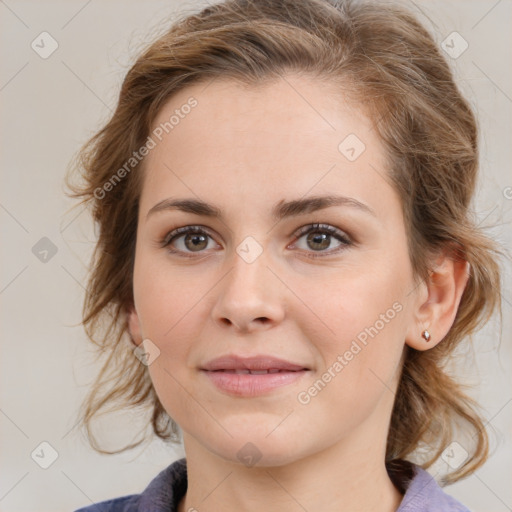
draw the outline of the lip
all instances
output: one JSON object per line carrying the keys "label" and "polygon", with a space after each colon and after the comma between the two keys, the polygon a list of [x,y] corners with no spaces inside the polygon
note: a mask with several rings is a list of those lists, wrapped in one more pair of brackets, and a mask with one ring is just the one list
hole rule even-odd
{"label": "lip", "polygon": [[305,366],[268,355],[263,355],[246,357],[235,355],[225,355],[212,360],[207,363],[200,369],[208,371],[231,370],[265,370],[274,369],[292,371],[310,370]]}
{"label": "lip", "polygon": [[[297,382],[310,370],[304,366],[271,356],[264,355],[262,356],[244,357],[233,355],[228,355],[210,361],[201,368],[202,373],[221,391],[230,395],[241,397],[249,397],[267,394],[278,388]],[[259,373],[248,373],[254,371]]]}
{"label": "lip", "polygon": [[230,373],[222,371],[209,371],[203,370],[202,372],[221,392],[238,397],[253,397],[268,394],[280,388],[297,382],[307,374],[309,370],[289,371],[284,371],[277,373],[272,373],[260,375]]}

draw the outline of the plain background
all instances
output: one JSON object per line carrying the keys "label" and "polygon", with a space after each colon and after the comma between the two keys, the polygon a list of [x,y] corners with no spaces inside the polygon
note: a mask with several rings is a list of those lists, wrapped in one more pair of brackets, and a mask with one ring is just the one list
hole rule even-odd
{"label": "plain background", "polygon": [[[199,10],[207,2],[151,1],[0,1],[1,72],[0,84],[2,153],[1,158],[0,220],[2,232],[0,278],[2,342],[0,404],[0,445],[1,449],[0,510],[4,512],[72,510],[105,499],[142,491],[155,475],[184,452],[155,440],[145,448],[113,456],[98,455],[89,447],[75,424],[77,407],[97,369],[93,362],[92,350],[79,324],[87,266],[96,236],[87,213],[72,208],[74,203],[63,194],[63,179],[67,166],[80,145],[106,121],[115,105],[121,81],[136,53],[174,21],[176,12]],[[405,1],[441,42],[456,30],[469,45],[465,52],[451,62],[462,89],[474,106],[481,122],[482,174],[475,210],[480,222],[510,251],[511,236],[512,176],[510,172],[512,87],[511,72],[511,1]],[[446,490],[476,512],[512,511],[512,469],[511,296],[510,264],[505,267],[503,306],[504,319],[500,344],[498,322],[492,321],[475,339],[475,352],[460,363],[459,371],[469,383],[478,385],[471,394],[483,404],[494,452],[488,463],[474,475]],[[132,437],[144,424],[144,418],[131,412],[104,421],[104,439],[115,443]],[[30,45],[45,30],[58,42],[58,50],[44,60]],[[33,460],[51,457],[51,449],[39,443],[48,442],[59,457],[45,470]],[[461,50],[462,39],[455,39],[455,48]],[[442,461],[431,473],[444,470]]]}

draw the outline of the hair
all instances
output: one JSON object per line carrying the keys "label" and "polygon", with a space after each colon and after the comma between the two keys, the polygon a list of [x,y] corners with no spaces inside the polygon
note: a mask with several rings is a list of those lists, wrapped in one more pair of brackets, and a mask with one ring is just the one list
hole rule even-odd
{"label": "hair", "polygon": [[[401,198],[412,267],[418,283],[430,277],[432,256],[441,250],[470,264],[469,278],[452,327],[442,341],[425,352],[406,347],[387,438],[386,465],[398,468],[401,460],[413,460],[425,445],[429,454],[421,464],[425,469],[434,463],[462,429],[473,441],[466,462],[443,479],[447,484],[470,474],[487,460],[489,450],[487,433],[476,403],[465,394],[464,387],[449,375],[446,364],[457,345],[488,321],[496,308],[500,309],[500,271],[497,260],[502,251],[476,224],[471,207],[478,170],[477,128],[474,114],[455,83],[452,72],[434,39],[413,14],[398,4],[344,0],[228,0],[177,20],[170,29],[141,54],[124,79],[116,109],[108,123],[81,148],[75,163],[81,174],[80,184],[69,184],[73,196],[92,206],[93,219],[99,229],[83,310],[83,324],[89,337],[107,358],[82,406],[82,420],[92,447],[102,453],[116,453],[139,445],[144,439],[113,452],[100,448],[92,432],[91,422],[108,404],[112,410],[142,406],[152,408],[151,424],[155,435],[165,440],[179,440],[179,426],[167,415],[154,390],[146,367],[134,356],[126,317],[133,304],[133,273],[139,198],[141,193],[143,160],[121,176],[118,172],[146,142],[157,114],[172,95],[188,85],[220,78],[257,86],[289,73],[300,73],[333,85],[345,96],[349,96],[368,114],[385,148],[389,178]],[[123,178],[107,188],[116,174]]]}

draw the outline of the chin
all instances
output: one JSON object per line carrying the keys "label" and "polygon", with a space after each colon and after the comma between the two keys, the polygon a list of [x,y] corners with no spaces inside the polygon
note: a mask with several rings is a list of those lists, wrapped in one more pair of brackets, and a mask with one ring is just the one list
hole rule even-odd
{"label": "chin", "polygon": [[[287,443],[282,439],[278,438],[271,440],[269,438],[254,436],[248,432],[247,435],[238,435],[232,439],[227,440],[223,443],[213,442],[211,446],[205,443],[211,451],[224,460],[231,463],[235,463],[249,468],[254,467],[273,467],[284,466],[294,462],[307,454],[300,455],[302,453],[298,450],[295,442]],[[297,439],[297,437],[288,435],[288,439]]]}

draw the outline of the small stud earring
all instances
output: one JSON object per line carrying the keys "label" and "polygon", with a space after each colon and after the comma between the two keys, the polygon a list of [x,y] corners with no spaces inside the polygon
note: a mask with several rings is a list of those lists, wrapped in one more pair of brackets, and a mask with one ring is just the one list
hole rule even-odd
{"label": "small stud earring", "polygon": [[431,336],[428,330],[424,330],[421,334],[421,336],[426,340],[424,341],[429,342],[431,338]]}

